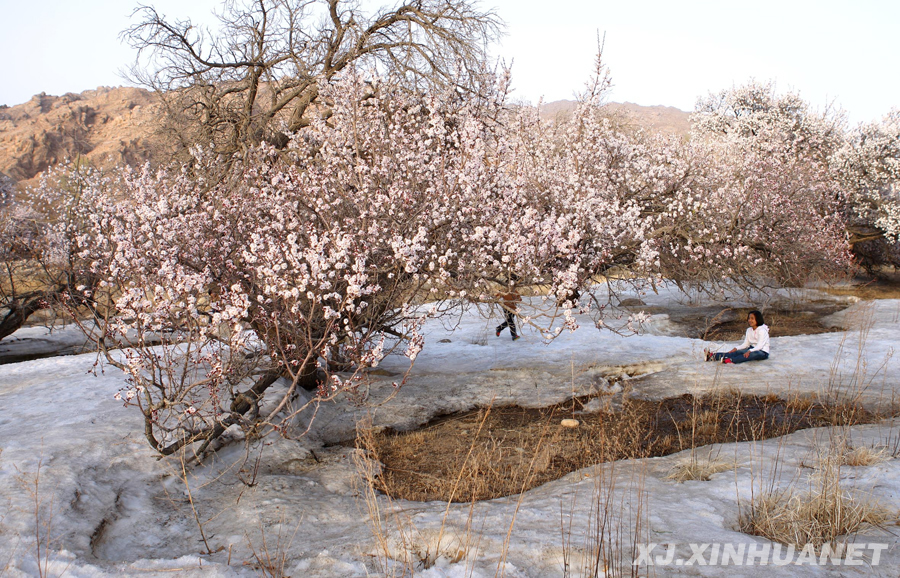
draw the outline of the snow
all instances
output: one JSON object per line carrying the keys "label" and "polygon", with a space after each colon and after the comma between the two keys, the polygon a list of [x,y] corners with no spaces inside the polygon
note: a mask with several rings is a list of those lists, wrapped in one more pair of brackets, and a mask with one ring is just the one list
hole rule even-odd
{"label": "snow", "polygon": [[67,325],[35,326],[22,328],[0,343],[0,363],[10,359],[25,359],[53,355],[67,355],[75,353],[81,353],[93,349],[82,331],[76,325]]}
{"label": "snow", "polygon": [[[590,562],[597,500],[610,497],[617,528],[626,530],[641,519],[641,543],[676,544],[679,555],[689,556],[689,543],[717,542],[766,544],[766,540],[737,532],[739,505],[764,486],[805,488],[818,452],[838,436],[849,435],[854,446],[894,447],[900,432],[891,422],[850,428],[808,430],[760,443],[727,444],[701,449],[736,465],[706,481],[673,482],[666,477],[675,465],[689,459],[691,453],[593,466],[519,495],[472,504],[417,503],[372,496],[361,481],[357,450],[328,443],[353,438],[357,419],[369,417],[377,427],[413,428],[435,415],[490,404],[547,405],[633,379],[634,394],[652,398],[733,386],[744,392],[845,392],[857,381],[865,404],[884,403],[900,393],[900,362],[891,355],[900,338],[900,300],[856,302],[827,321],[847,331],[809,336],[773,338],[771,359],[733,367],[701,362],[703,348],[727,345],[679,337],[668,313],[655,313],[636,336],[624,336],[593,328],[589,319],[579,317],[582,327],[547,344],[528,327],[519,341],[493,335],[498,318],[486,320],[473,312],[462,314],[452,332],[439,320],[426,324],[426,345],[399,394],[390,385],[409,365],[401,355],[386,358],[375,373],[367,407],[340,402],[321,403],[306,436],[294,440],[270,437],[249,445],[229,444],[214,459],[190,472],[185,486],[178,461],[156,459],[143,437],[140,416],[112,398],[125,382],[119,370],[97,365],[92,353],[0,365],[0,577],[38,576],[35,548],[35,516],[28,485],[40,467],[38,524],[51,532],[47,575],[81,577],[120,576],[257,576],[256,558],[284,556],[284,575],[306,577],[416,575],[429,577],[548,576],[578,575]],[[866,530],[856,541],[889,543],[879,566],[829,568],[825,566],[675,566],[641,569],[642,574],[701,576],[753,576],[896,575],[900,564],[900,538],[894,525],[900,505],[900,459],[869,466],[842,469],[843,483],[866,493],[895,512],[887,528]],[[70,328],[43,334],[41,328],[25,328],[13,336],[12,345],[34,353],[36,339],[53,352],[79,343]],[[660,292],[637,295],[653,310],[697,307],[702,298],[685,299],[665,286]],[[773,299],[792,300],[807,298],[840,300],[812,290],[781,292]],[[196,512],[213,553],[207,553],[194,518]]]}

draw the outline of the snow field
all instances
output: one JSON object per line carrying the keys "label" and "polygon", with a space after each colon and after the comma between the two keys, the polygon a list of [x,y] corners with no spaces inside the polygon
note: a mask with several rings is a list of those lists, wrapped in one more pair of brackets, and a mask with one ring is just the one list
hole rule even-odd
{"label": "snow field", "polygon": [[[358,451],[328,443],[353,437],[357,420],[367,416],[375,426],[413,428],[435,415],[489,404],[539,407],[603,389],[628,373],[647,374],[633,382],[635,395],[659,397],[733,386],[746,393],[858,392],[866,405],[885,403],[900,393],[900,363],[891,355],[900,338],[900,300],[858,303],[830,319],[849,331],[820,335],[774,338],[769,361],[730,367],[700,362],[703,347],[720,345],[670,335],[675,331],[666,315],[654,315],[638,336],[625,337],[594,329],[586,318],[579,330],[546,345],[528,328],[519,342],[492,335],[497,321],[464,314],[452,332],[436,321],[426,327],[426,347],[417,359],[408,383],[391,399],[391,375],[374,375],[370,408],[322,403],[307,435],[298,439],[267,438],[246,448],[239,443],[226,446],[216,458],[189,473],[187,491],[176,460],[157,460],[143,438],[139,413],[124,409],[112,396],[124,385],[122,375],[110,366],[91,374],[96,356],[90,353],[0,366],[0,576],[38,576],[34,542],[35,517],[26,486],[40,467],[38,523],[50,523],[49,575],[84,576],[257,576],[256,556],[285,559],[284,575],[312,577],[402,575],[411,571],[426,577],[497,576],[532,577],[578,575],[592,562],[599,503],[610,503],[611,524],[630,548],[629,532],[638,524],[641,542],[675,543],[679,554],[692,542],[767,543],[736,530],[740,507],[762,486],[805,488],[820,453],[839,435],[849,435],[852,446],[888,447],[900,440],[900,429],[889,422],[840,430],[816,429],[758,443],[727,444],[695,450],[735,464],[705,481],[674,482],[666,476],[691,453],[594,466],[516,496],[472,504],[412,503],[372,495],[361,481]],[[842,468],[842,481],[896,512],[900,507],[900,460],[892,459],[874,465]],[[826,576],[838,569],[822,566],[693,566],[644,569],[658,575],[711,576]],[[884,529],[869,529],[859,541],[889,543],[878,567],[841,567],[842,576],[895,576],[900,565],[897,531],[890,521]],[[665,289],[659,294],[640,295],[648,306],[692,307]],[[378,366],[386,374],[404,372],[409,360],[391,357]],[[207,554],[193,515],[196,511],[214,554]],[[31,328],[25,338],[60,339]]]}

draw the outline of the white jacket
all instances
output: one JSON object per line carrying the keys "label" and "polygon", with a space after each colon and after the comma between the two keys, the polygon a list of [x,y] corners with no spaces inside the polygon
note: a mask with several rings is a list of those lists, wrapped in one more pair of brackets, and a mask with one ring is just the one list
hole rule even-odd
{"label": "white jacket", "polygon": [[769,330],[768,326],[764,324],[754,329],[748,327],[743,343],[737,349],[743,349],[752,347],[751,351],[762,351],[769,354]]}

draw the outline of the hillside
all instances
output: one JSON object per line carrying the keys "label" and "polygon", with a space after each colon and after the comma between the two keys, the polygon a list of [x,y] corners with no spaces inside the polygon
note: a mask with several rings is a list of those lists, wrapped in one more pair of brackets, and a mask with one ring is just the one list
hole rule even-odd
{"label": "hillside", "polygon": [[[136,165],[152,159],[162,145],[162,139],[158,132],[161,107],[153,93],[143,89],[128,87],[109,88],[103,87],[78,94],[68,93],[59,97],[41,93],[25,103],[14,106],[0,105],[0,175],[5,175],[21,187],[36,184],[38,176],[49,167],[65,160],[81,156],[97,166],[108,167],[120,164]],[[658,106],[643,106],[631,103],[609,103],[608,108],[622,124],[673,135],[687,135],[690,127],[688,113],[672,107]],[[544,104],[542,110],[545,118],[568,113],[574,108],[574,101],[563,100]]]}
{"label": "hillside", "polygon": [[70,93],[60,96],[38,94],[26,103],[14,106],[0,106],[0,172],[22,185],[33,184],[39,174],[51,166],[64,160],[82,156],[98,166],[110,166],[123,163],[134,165],[142,163],[150,157],[160,139],[154,137],[159,107],[153,94],[145,90],[130,87],[110,88],[102,87],[78,94]]}
{"label": "hillside", "polygon": [[[677,108],[659,105],[653,106],[644,106],[629,102],[621,103],[612,102],[607,105],[608,111],[624,125],[642,129],[654,133],[687,136],[690,130],[690,113]],[[561,114],[569,114],[574,108],[577,102],[569,100],[561,100],[544,104],[541,111],[544,118],[551,118]]]}

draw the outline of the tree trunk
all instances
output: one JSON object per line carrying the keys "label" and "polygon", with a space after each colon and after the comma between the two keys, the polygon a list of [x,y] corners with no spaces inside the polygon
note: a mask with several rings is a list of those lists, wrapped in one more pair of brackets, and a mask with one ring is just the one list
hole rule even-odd
{"label": "tree trunk", "polygon": [[21,299],[16,299],[7,304],[8,311],[0,323],[0,340],[4,339],[22,327],[28,318],[36,312],[49,306],[48,302],[51,298],[57,296],[56,292],[43,292],[29,298]]}
{"label": "tree trunk", "polygon": [[[197,435],[185,437],[166,447],[155,446],[162,455],[170,455],[185,446],[198,441],[203,440],[196,453],[201,456],[208,448],[210,444],[224,433],[227,428],[240,421],[241,417],[257,405],[264,393],[284,372],[280,369],[273,369],[261,376],[250,389],[239,394],[232,403],[230,407],[230,415],[210,429]],[[315,391],[324,378],[314,364],[308,362],[302,370],[297,385],[307,391]]]}

